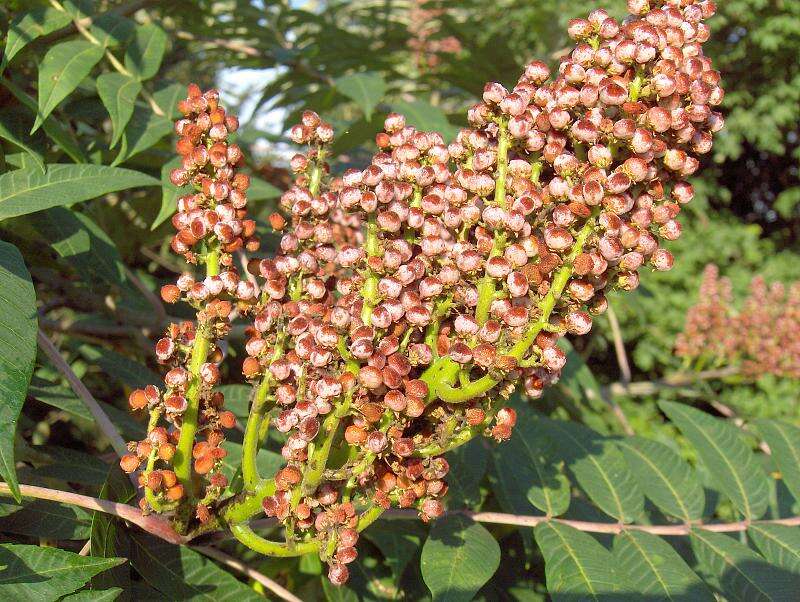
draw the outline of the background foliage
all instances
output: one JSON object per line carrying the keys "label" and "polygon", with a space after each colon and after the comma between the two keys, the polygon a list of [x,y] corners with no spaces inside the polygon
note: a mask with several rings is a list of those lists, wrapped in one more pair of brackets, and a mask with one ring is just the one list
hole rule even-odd
{"label": "background foliage", "polygon": [[[126,502],[134,495],[87,409],[35,343],[37,326],[57,342],[64,358],[100,402],[125,439],[138,439],[145,425],[126,413],[127,392],[155,380],[150,341],[163,327],[167,315],[152,293],[177,270],[165,244],[176,191],[167,182],[175,105],[188,81],[221,86],[245,117],[239,140],[251,148],[257,181],[250,199],[263,219],[287,177],[285,130],[308,105],[337,126],[341,169],[368,156],[371,141],[389,109],[404,112],[414,126],[454,134],[485,81],[513,82],[530,57],[556,61],[568,43],[563,34],[567,20],[585,12],[587,3],[569,0],[432,1],[352,0],[290,3],[262,0],[91,1],[7,1],[0,9],[4,39],[0,89],[0,299],[0,474],[14,493],[17,481]],[[638,292],[611,300],[632,371],[629,377],[613,350],[614,332],[606,320],[571,351],[561,384],[536,405],[519,400],[520,423],[511,442],[497,447],[474,442],[453,453],[449,507],[610,523],[620,520],[664,524],[671,520],[776,518],[799,514],[800,478],[796,462],[800,448],[799,381],[770,375],[747,380],[733,366],[688,364],[672,352],[706,263],[716,263],[741,298],[754,274],[785,283],[798,278],[800,217],[800,0],[730,0],[721,4],[709,50],[725,78],[727,126],[697,185],[699,193],[684,219],[684,236],[670,248],[678,258],[673,272],[648,274]],[[640,599],[711,599],[711,590],[732,600],[791,600],[800,572],[800,535],[796,526],[752,526],[743,538],[696,530],[687,537],[662,538],[641,532],[594,536],[554,522],[530,528],[483,524],[454,514],[429,527],[406,520],[383,520],[365,532],[356,573],[346,589],[335,589],[321,579],[318,559],[276,560],[257,557],[223,541],[222,548],[308,600],[404,599],[489,600],[585,599],[594,593]],[[105,515],[62,504],[4,497],[0,510],[0,596],[4,599],[164,599],[260,597],[262,588],[192,549],[158,541]],[[227,396],[239,416],[246,416],[248,391],[232,383]],[[275,465],[277,446],[262,454],[264,463]],[[623,2],[597,2],[619,14]],[[76,554],[91,539],[91,557]],[[239,374],[234,347],[229,372]],[[630,427],[638,436],[620,438]]]}

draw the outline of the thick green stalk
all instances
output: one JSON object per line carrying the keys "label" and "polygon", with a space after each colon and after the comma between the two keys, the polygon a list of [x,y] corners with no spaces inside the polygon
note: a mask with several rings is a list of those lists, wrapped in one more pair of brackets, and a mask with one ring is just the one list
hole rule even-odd
{"label": "thick green stalk", "polygon": [[[157,512],[163,512],[171,508],[175,504],[165,503],[157,497],[156,493],[145,484],[145,498],[152,509]],[[146,469],[143,476],[147,477],[154,469],[156,460],[157,460],[158,448],[154,445],[149,453]],[[157,425],[161,414],[159,409],[152,409],[150,413],[147,432],[151,432]]]}
{"label": "thick green stalk", "polygon": [[[186,394],[187,408],[183,414],[179,441],[173,461],[175,473],[181,483],[187,496],[194,497],[194,489],[192,479],[192,451],[197,429],[200,401],[201,382],[200,369],[207,360],[211,348],[212,342],[210,334],[205,326],[198,325],[191,352],[189,369],[190,375],[190,383]],[[219,249],[214,247],[205,255],[206,271],[207,276],[215,276],[219,274]]]}
{"label": "thick green stalk", "polygon": [[262,506],[262,500],[268,496],[272,495],[276,492],[276,487],[273,479],[262,479],[257,485],[253,494],[243,494],[235,501],[226,506],[222,513],[222,517],[227,524],[231,525],[243,523],[247,521],[258,513],[263,511]]}
{"label": "thick green stalk", "polygon": [[248,547],[262,554],[273,557],[295,557],[314,552],[318,552],[319,548],[319,541],[300,542],[290,546],[282,542],[276,542],[270,541],[258,535],[248,526],[244,524],[235,524],[230,526],[231,531],[235,538]]}
{"label": "thick green stalk", "polygon": [[[508,154],[510,143],[507,121],[502,118],[498,123],[499,127],[497,153],[497,172],[495,178],[495,185],[494,204],[504,209],[507,205],[506,198],[506,181],[508,165]],[[481,326],[488,320],[490,308],[495,294],[495,280],[488,273],[483,276],[478,286],[479,297],[475,315],[478,322]],[[502,233],[496,232],[494,238],[494,243],[488,259],[502,255],[505,248],[505,237]]]}
{"label": "thick green stalk", "polygon": [[[378,302],[378,277],[367,264],[365,271],[365,280],[362,289],[363,305],[361,315],[362,322],[366,325],[370,325],[372,312]],[[368,257],[380,256],[380,245],[378,235],[378,228],[375,215],[371,214],[368,219],[367,233],[365,249]]]}

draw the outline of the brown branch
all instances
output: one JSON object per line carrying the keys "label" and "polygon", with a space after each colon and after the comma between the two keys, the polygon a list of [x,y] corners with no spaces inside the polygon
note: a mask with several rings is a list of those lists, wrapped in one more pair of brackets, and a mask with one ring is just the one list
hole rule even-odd
{"label": "brown branch", "polygon": [[40,347],[58,370],[68,381],[72,389],[84,403],[92,414],[101,430],[110,441],[116,453],[120,457],[128,452],[126,443],[86,386],[82,382],[63,358],[45,333],[40,328],[37,335],[37,340]]}
{"label": "brown branch", "polygon": [[79,552],[79,555],[84,556],[88,556],[91,552],[91,539],[90,539],[86,541],[86,542]]}
{"label": "brown branch", "polygon": [[611,305],[609,305],[606,312],[611,328],[615,352],[621,375],[622,382],[626,384],[631,382],[632,378],[632,374],[625,347],[619,322],[615,313]]}
{"label": "brown branch", "polygon": [[288,590],[275,581],[219,550],[215,548],[207,546],[192,546],[193,549],[220,562],[233,569],[258,582],[271,591],[281,599],[290,602],[304,602]]}
{"label": "brown branch", "polygon": [[[716,532],[736,532],[745,531],[752,525],[759,525],[768,524],[790,526],[800,526],[800,516],[781,519],[746,521],[727,523],[709,523],[697,522],[689,524],[669,525],[642,525],[615,523],[604,523],[573,520],[542,516],[530,516],[491,512],[475,512],[464,510],[455,510],[444,514],[455,514],[467,516],[477,522],[526,527],[534,527],[540,524],[549,522],[563,524],[585,532],[596,533],[617,534],[627,530],[640,531],[663,536],[682,536],[689,535],[693,529],[701,529]],[[383,512],[383,517],[409,520],[418,519],[420,514],[415,510],[391,509]]]}
{"label": "brown branch", "polygon": [[168,315],[160,298],[141,281],[135,273],[126,266],[123,266],[127,277],[134,286],[138,289],[153,308],[158,318],[159,322],[164,323],[169,321]]}
{"label": "brown branch", "polygon": [[[22,496],[64,503],[88,509],[114,515],[138,526],[149,533],[174,544],[182,544],[187,543],[188,539],[176,533],[164,518],[152,515],[144,516],[139,508],[125,504],[69,492],[28,485],[20,484],[19,488]],[[9,494],[10,490],[7,484],[0,482],[0,493]]]}
{"label": "brown branch", "polygon": [[678,373],[669,375],[662,379],[653,381],[631,382],[626,384],[621,382],[613,383],[605,387],[612,396],[622,395],[635,396],[644,396],[651,395],[663,390],[679,389],[701,381],[722,379],[739,374],[739,368],[734,366],[693,373]]}

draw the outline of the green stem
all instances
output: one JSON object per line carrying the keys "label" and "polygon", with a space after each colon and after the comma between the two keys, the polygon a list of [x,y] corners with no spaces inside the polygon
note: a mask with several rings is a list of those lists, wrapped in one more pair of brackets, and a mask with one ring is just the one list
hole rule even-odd
{"label": "green stem", "polygon": [[[186,395],[187,401],[187,408],[183,414],[179,441],[173,461],[174,469],[177,477],[184,487],[187,496],[194,497],[194,489],[192,479],[192,451],[198,424],[201,387],[200,369],[207,360],[212,344],[212,340],[207,328],[203,325],[199,324],[196,331],[191,353],[189,366],[190,382]],[[207,276],[215,276],[219,274],[219,249],[214,247],[205,255],[206,271]]]}
{"label": "green stem", "polygon": [[[365,280],[362,289],[363,304],[361,315],[362,322],[366,325],[370,325],[372,312],[378,301],[378,277],[367,264]],[[368,219],[366,246],[367,258],[380,255],[380,249],[376,216],[371,213]]]}
{"label": "green stem", "polygon": [[244,523],[258,513],[263,511],[262,506],[263,499],[275,493],[276,489],[275,484],[273,479],[262,479],[256,486],[253,494],[249,495],[243,495],[238,499],[225,507],[222,513],[225,522],[231,525]]}
{"label": "green stem", "polygon": [[[556,273],[548,293],[539,303],[540,316],[538,320],[531,325],[524,336],[512,346],[508,354],[518,360],[522,359],[533,344],[538,334],[547,327],[552,312],[563,291],[572,275],[574,261],[582,251],[594,228],[595,218],[590,218],[579,233],[571,251],[564,264]],[[453,369],[445,366],[441,370],[436,387],[436,397],[448,403],[462,403],[481,396],[498,384],[501,380],[488,373],[482,377],[466,386],[456,388],[452,386],[453,380],[442,379],[441,374]]]}
{"label": "green stem", "polygon": [[349,411],[352,395],[347,394],[340,405],[335,408],[325,419],[321,429],[323,437],[322,444],[316,447],[308,463],[304,476],[301,489],[302,494],[310,494],[314,492],[321,481],[326,467],[332,445],[341,419]]}
{"label": "green stem", "polygon": [[309,191],[313,197],[319,193],[323,171],[325,152],[324,148],[319,148],[315,161],[313,162],[309,184]]}
{"label": "green stem", "polygon": [[[495,178],[495,185],[494,204],[504,209],[506,208],[506,181],[508,165],[508,153],[510,145],[507,122],[504,118],[498,121],[497,172]],[[495,295],[495,279],[485,273],[478,286],[479,299],[476,309],[476,318],[479,325],[483,325],[488,320],[490,308]],[[500,232],[495,232],[493,245],[488,260],[502,255],[505,245],[505,235]]]}
{"label": "green stem", "polygon": [[256,534],[249,526],[242,524],[237,524],[230,527],[231,531],[235,538],[248,547],[262,554],[273,557],[295,557],[318,551],[319,545],[318,541],[301,542],[290,546],[285,543],[270,541]]}

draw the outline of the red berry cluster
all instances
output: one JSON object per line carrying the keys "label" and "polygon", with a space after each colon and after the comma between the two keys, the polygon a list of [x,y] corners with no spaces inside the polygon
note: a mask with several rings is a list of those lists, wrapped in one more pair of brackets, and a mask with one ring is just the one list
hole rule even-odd
{"label": "red berry cluster", "polygon": [[[449,145],[439,133],[419,131],[391,113],[376,140],[379,151],[368,166],[331,177],[328,164],[333,128],[309,110],[289,133],[293,141],[309,147],[290,161],[297,178],[269,222],[282,235],[277,256],[248,263],[248,272],[259,284],[240,279],[229,254],[239,249],[256,250],[253,222],[245,219],[246,177],[234,172],[242,158],[239,149],[224,140],[237,123],[218,106],[216,95],[191,88],[176,129],[184,165],[171,174],[174,184],[193,184],[197,193],[180,198],[173,248],[192,262],[205,263],[209,273],[202,282],[185,275],[162,292],[168,302],[183,296],[198,309],[198,325],[174,325],[156,348],[160,360],[171,365],[163,395],[154,387],[132,394],[132,406],[151,408],[150,436],[122,461],[129,471],[148,458],[143,480],[153,509],[184,495],[195,475],[211,474],[204,494],[188,492],[202,522],[226,483],[214,470],[221,455],[222,428],[233,423],[214,387],[219,377],[217,340],[226,335],[233,310],[252,311],[242,371],[255,387],[243,444],[242,492],[217,510],[243,543],[267,552],[318,549],[335,584],[345,582],[359,532],[388,507],[417,508],[424,521],[441,515],[449,466],[443,454],[482,433],[501,441],[510,437],[517,415],[503,403],[521,382],[532,398],[557,379],[567,359],[556,343],[563,334],[585,335],[606,307],[608,289],[635,290],[642,267],[670,270],[674,257],[659,244],[681,235],[677,215],[694,194],[688,181],[722,123],[720,78],[702,52],[714,3],[706,0],[629,1],[632,17],[620,23],[600,9],[569,25],[576,44],[553,78],[543,62],[530,63],[513,90],[492,82],[468,114],[470,125]],[[272,479],[260,477],[255,457],[269,425],[285,435],[282,454],[287,463]],[[243,525],[259,506],[285,528],[285,543],[267,542]],[[157,489],[154,464],[172,460],[175,474],[162,469]],[[156,425],[161,415],[174,425],[171,432]],[[194,443],[197,430],[206,440]]]}
{"label": "red berry cluster", "polygon": [[278,408],[272,424],[288,436],[282,452],[288,464],[275,477],[275,491],[262,501],[266,513],[285,524],[288,538],[319,540],[333,582],[345,581],[357,519],[351,508],[417,507],[423,520],[441,515],[448,466],[441,454],[483,432],[499,440],[509,438],[517,416],[501,403],[522,380],[533,398],[558,377],[567,357],[555,343],[563,334],[587,334],[594,315],[604,312],[608,289],[635,290],[641,267],[670,270],[674,257],[659,244],[681,235],[676,216],[694,194],[686,178],[696,171],[723,119],[714,109],[723,99],[719,76],[701,50],[715,6],[709,1],[676,0],[665,2],[628,2],[633,16],[621,24],[599,9],[569,25],[577,44],[553,78],[544,63],[531,62],[512,91],[492,82],[468,115],[471,126],[448,145],[439,133],[417,131],[398,114],[389,115],[376,141],[380,151],[365,170],[350,169],[339,179],[328,181],[324,160],[333,131],[310,111],[290,133],[294,141],[312,146],[310,151],[291,160],[298,182],[280,200],[290,219],[275,215],[270,221],[284,230],[279,256],[259,262],[255,271],[266,280],[247,349],[244,372]]}
{"label": "red berry cluster", "polygon": [[[231,317],[248,311],[256,301],[258,286],[240,277],[231,254],[241,249],[256,250],[259,245],[254,236],[255,222],[246,218],[248,175],[236,171],[245,158],[238,146],[228,142],[228,136],[238,128],[238,121],[219,105],[217,90],[202,93],[194,83],[188,87],[188,98],[178,104],[185,117],[177,121],[175,130],[178,135],[177,150],[183,159],[182,166],[172,171],[170,179],[177,186],[192,185],[194,193],[179,196],[172,222],[177,231],[172,241],[172,249],[191,263],[203,263],[207,274],[200,280],[187,272],[161,289],[164,302],[175,303],[183,299],[197,310],[197,321],[170,325],[155,347],[156,358],[167,368],[163,392],[153,385],[132,392],[129,401],[132,410],[149,410],[150,418],[147,439],[130,445],[132,453],[122,458],[121,464],[126,473],[146,465],[139,479],[147,494],[142,503],[144,509],[164,510],[187,497],[196,503],[196,515],[203,523],[209,519],[208,505],[218,498],[228,483],[218,469],[220,460],[225,457],[223,429],[235,426],[234,414],[224,410],[224,394],[212,389],[218,384],[223,353],[217,343],[229,333]],[[205,491],[198,491],[193,474],[205,478]],[[168,427],[158,425],[163,419]]]}
{"label": "red berry cluster", "polygon": [[756,379],[767,374],[788,378],[800,378],[800,281],[788,287],[778,282],[768,285],[762,277],[752,279],[749,294],[739,309],[735,308],[731,284],[727,278],[720,278],[718,267],[709,264],[705,269],[698,302],[688,310],[684,330],[676,339],[676,355],[707,365],[723,364],[738,367],[743,375]]}

